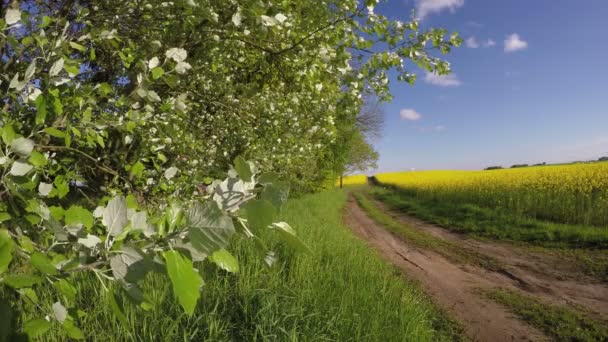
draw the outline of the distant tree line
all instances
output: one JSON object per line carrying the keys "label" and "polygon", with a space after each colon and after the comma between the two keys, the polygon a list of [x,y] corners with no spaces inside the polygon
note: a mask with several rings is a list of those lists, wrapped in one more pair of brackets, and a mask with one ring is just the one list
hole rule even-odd
{"label": "distant tree line", "polygon": [[[543,166],[547,165],[546,161],[541,163],[533,164],[534,165],[524,164],[515,164],[510,167],[511,168],[520,168],[532,166]],[[490,166],[483,169],[485,170],[494,170],[505,169],[501,166],[497,165],[495,166]],[[588,161],[577,161],[569,163],[569,164],[582,163],[591,163],[596,162],[595,160],[592,160]],[[597,162],[601,162],[608,161],[608,156],[604,156],[597,159]]]}

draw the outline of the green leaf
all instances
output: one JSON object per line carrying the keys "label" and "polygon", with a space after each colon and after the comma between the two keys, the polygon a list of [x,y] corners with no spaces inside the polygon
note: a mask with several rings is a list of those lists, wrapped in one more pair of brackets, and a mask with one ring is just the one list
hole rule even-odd
{"label": "green leaf", "polygon": [[86,51],[86,47],[84,47],[84,46],[74,42],[69,42],[69,45],[73,48],[79,51],[84,52]]}
{"label": "green leaf", "polygon": [[32,152],[34,147],[34,143],[32,140],[25,138],[21,137],[14,139],[11,143],[11,150],[15,153],[21,157],[28,157]]}
{"label": "green leaf", "polygon": [[53,275],[57,275],[59,272],[51,262],[44,254],[38,252],[34,252],[31,257],[31,264],[37,269],[41,272],[46,274]]}
{"label": "green leaf", "polygon": [[23,328],[23,332],[27,334],[30,339],[33,339],[46,333],[51,327],[51,323],[42,317],[38,319],[30,320],[24,324]]}
{"label": "green leaf", "polygon": [[16,135],[16,134],[12,125],[10,124],[6,124],[2,129],[2,140],[3,140],[5,144],[10,145],[13,140],[15,139]]}
{"label": "green leaf", "polygon": [[164,70],[163,68],[159,66],[152,69],[151,72],[153,79],[155,79],[155,80],[163,76],[164,74]]}
{"label": "green leaf", "polygon": [[44,123],[46,119],[47,115],[47,100],[44,94],[40,94],[36,99],[35,104],[37,111],[35,119],[35,124],[40,125]]}
{"label": "green leaf", "polygon": [[80,71],[80,69],[78,65],[65,64],[63,67],[63,69],[72,75],[78,75]]}
{"label": "green leaf", "polygon": [[19,237],[19,244],[23,250],[24,250],[29,253],[32,253],[35,249],[35,248],[30,238],[24,235]]}
{"label": "green leaf", "polygon": [[39,299],[36,293],[33,289],[29,288],[23,288],[16,291],[23,297],[30,301],[31,303],[36,304],[39,302]]}
{"label": "green leaf", "polygon": [[53,206],[49,207],[51,217],[58,221],[59,221],[62,219],[63,219],[65,211],[62,207],[56,206]]}
{"label": "green leaf", "polygon": [[221,268],[229,272],[233,273],[237,273],[239,270],[238,260],[234,256],[224,249],[221,249],[214,252],[208,259],[217,265]]}
{"label": "green leaf", "polygon": [[26,287],[30,287],[37,284],[41,282],[40,278],[36,276],[25,274],[16,274],[12,275],[8,275],[4,277],[3,282],[7,285],[13,288],[18,289]]}
{"label": "green leaf", "polygon": [[54,282],[53,285],[57,291],[64,295],[68,300],[68,301],[73,302],[76,300],[77,291],[74,286],[71,285],[68,281],[64,279],[60,279],[60,280]]}
{"label": "green leaf", "polygon": [[85,339],[85,337],[83,333],[74,323],[72,319],[66,319],[63,324],[62,326],[64,331],[66,332],[69,337],[74,339],[81,340]]}
{"label": "green leaf", "polygon": [[28,162],[32,165],[36,167],[40,167],[48,165],[47,164],[47,160],[45,156],[41,153],[37,151],[33,151],[28,160]]}
{"label": "green leaf", "polygon": [[110,264],[114,277],[121,280],[134,283],[144,278],[148,271],[150,271],[153,267],[151,259],[135,246],[126,245],[121,248],[120,253],[110,258]]}
{"label": "green leaf", "polygon": [[253,200],[249,202],[245,207],[247,219],[250,227],[255,230],[261,230],[266,228],[272,224],[275,218],[277,213],[275,208],[269,201],[265,200]]}
{"label": "green leaf", "polygon": [[196,307],[200,294],[200,288],[203,284],[203,281],[199,274],[195,271],[191,260],[185,257],[176,251],[170,250],[163,253],[166,263],[167,271],[173,287],[173,291],[177,298],[180,304],[188,315],[192,316]]}
{"label": "green leaf", "polygon": [[215,251],[227,246],[231,237],[235,231],[233,223],[231,218],[220,210],[216,202],[208,200],[201,203],[199,202],[195,203],[188,213],[188,228],[189,234],[193,247],[203,254],[210,255]]}
{"label": "green leaf", "polygon": [[138,160],[138,162],[134,164],[131,168],[129,172],[129,178],[131,179],[136,178],[140,178],[143,176],[143,172],[145,169],[144,165],[140,162]]}
{"label": "green leaf", "polygon": [[[63,105],[59,97],[55,97],[53,100],[52,105],[53,110],[56,115],[58,115],[58,116],[63,114]],[[66,132],[66,137],[69,136]]]}
{"label": "green leaf", "polygon": [[12,260],[12,253],[14,246],[14,244],[10,235],[7,230],[3,229],[0,232],[0,274],[1,274],[8,270],[8,266],[9,266]]}
{"label": "green leaf", "polygon": [[90,211],[82,207],[78,206],[72,206],[65,211],[65,224],[69,226],[70,225],[74,225],[83,224],[87,229],[91,229],[93,225],[94,221],[94,217]]}
{"label": "green leaf", "polygon": [[14,313],[12,308],[8,301],[3,296],[0,300],[0,341],[10,341],[9,337],[11,337],[13,331]]}
{"label": "green leaf", "polygon": [[40,28],[45,28],[49,26],[51,22],[51,18],[48,16],[43,16],[41,24],[40,23]]}
{"label": "green leaf", "polygon": [[305,252],[311,252],[310,248],[300,240],[297,236],[295,231],[290,225],[285,222],[281,222],[272,224],[272,228],[279,234],[280,238],[288,244],[293,249]]}
{"label": "green leaf", "polygon": [[124,313],[122,308],[119,305],[117,296],[113,293],[108,293],[108,299],[110,303],[110,306],[115,316],[120,322],[126,326],[128,325],[128,321],[127,318]]}
{"label": "green leaf", "polygon": [[53,137],[61,139],[65,138],[65,133],[61,131],[56,128],[52,127],[48,127],[44,129],[43,130],[43,131]]}
{"label": "green leaf", "polygon": [[108,203],[103,212],[102,219],[102,223],[108,228],[110,236],[117,236],[121,234],[128,222],[127,215],[127,208],[125,198],[121,196],[117,196],[108,202]]}
{"label": "green leaf", "polygon": [[245,181],[250,181],[252,176],[253,175],[249,164],[240,156],[239,156],[235,159],[234,164],[235,170],[236,170],[239,177],[241,179]]}
{"label": "green leaf", "polygon": [[276,182],[265,186],[261,196],[261,198],[268,201],[279,211],[280,211],[283,205],[288,199],[289,193],[290,188],[288,183],[282,182]]}
{"label": "green leaf", "polygon": [[277,173],[273,172],[263,173],[258,179],[257,182],[262,185],[266,185],[274,183],[279,181],[279,176]]}
{"label": "green leaf", "polygon": [[0,223],[7,221],[11,219],[11,215],[5,212],[0,212]]}

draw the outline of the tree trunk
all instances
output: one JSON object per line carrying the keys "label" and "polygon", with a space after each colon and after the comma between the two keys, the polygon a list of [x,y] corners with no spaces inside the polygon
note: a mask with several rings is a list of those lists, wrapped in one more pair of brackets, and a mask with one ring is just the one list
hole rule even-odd
{"label": "tree trunk", "polygon": [[343,188],[343,175],[340,175],[340,188]]}

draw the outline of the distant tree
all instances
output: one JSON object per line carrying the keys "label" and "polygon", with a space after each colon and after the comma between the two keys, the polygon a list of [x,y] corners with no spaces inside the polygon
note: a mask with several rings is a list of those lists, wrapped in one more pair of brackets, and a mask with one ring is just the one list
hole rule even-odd
{"label": "distant tree", "polygon": [[546,162],[541,162],[543,163],[539,163],[532,165],[535,166],[545,166],[546,164]]}
{"label": "distant tree", "polygon": [[526,164],[515,164],[510,167],[512,168],[520,168],[527,167],[530,165]]}
{"label": "distant tree", "polygon": [[379,155],[377,151],[375,151],[371,144],[368,143],[362,133],[356,131],[351,138],[348,153],[348,158],[346,163],[340,176],[340,188],[343,188],[343,176],[359,171],[365,171],[377,167],[377,162]]}
{"label": "distant tree", "polygon": [[602,157],[601,157],[597,160],[600,161],[608,161],[608,156],[604,156]]}
{"label": "distant tree", "polygon": [[484,169],[485,170],[494,170],[503,169],[503,167],[501,166],[491,166]]}
{"label": "distant tree", "polygon": [[382,106],[382,102],[376,97],[371,95],[364,96],[364,102],[360,112],[356,119],[356,125],[359,130],[367,139],[372,140],[380,138],[384,124],[384,110]]}

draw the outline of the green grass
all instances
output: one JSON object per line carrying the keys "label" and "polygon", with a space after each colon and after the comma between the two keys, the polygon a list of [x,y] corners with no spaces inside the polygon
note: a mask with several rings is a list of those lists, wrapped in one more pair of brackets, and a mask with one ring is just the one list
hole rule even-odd
{"label": "green grass", "polygon": [[375,198],[383,202],[391,209],[417,217],[428,222],[436,224],[449,230],[470,235],[475,237],[508,241],[530,246],[541,247],[535,250],[558,255],[574,261],[587,274],[604,281],[608,281],[608,229],[604,228],[565,225],[518,217],[495,210],[464,203],[456,204],[437,201],[425,201],[416,198],[409,193],[392,187],[377,186],[371,189],[369,193]]}
{"label": "green grass", "polygon": [[410,227],[387,214],[363,194],[361,192],[354,194],[358,202],[371,218],[408,242],[420,248],[432,250],[455,262],[480,266],[490,270],[500,270],[499,262],[488,256],[480,254],[473,250],[436,237],[430,234]]}
{"label": "green grass", "polygon": [[[205,281],[200,302],[192,318],[186,317],[174,298],[168,280],[154,274],[146,280],[144,289],[154,307],[150,312],[137,309],[122,296],[120,302],[124,307],[128,321],[127,325],[121,324],[112,314],[105,294],[94,277],[82,273],[75,279],[78,289],[77,306],[83,309],[84,315],[79,322],[88,340],[113,341],[203,341],[430,341],[459,339],[459,328],[430,303],[416,284],[406,281],[398,271],[385,263],[368,247],[342,225],[342,209],[347,197],[344,191],[333,191],[303,197],[289,202],[282,215],[295,229],[312,250],[311,254],[298,254],[280,245],[268,236],[261,236],[277,252],[280,261],[272,268],[267,268],[251,244],[245,241],[235,241],[230,249],[239,258],[241,269],[239,274],[229,274],[210,266],[203,269]],[[54,296],[46,289],[42,289],[39,304],[41,310],[36,318],[48,314],[52,303],[60,299]],[[28,311],[16,305],[16,295],[10,290],[0,288],[0,297],[8,298],[20,320],[32,318],[23,316]],[[65,340],[65,336],[56,327],[45,337],[49,340]]]}
{"label": "green grass", "polygon": [[486,296],[500,304],[505,306],[514,313],[532,325],[538,328],[559,341],[608,341],[608,325],[604,322],[597,321],[591,318],[586,314],[578,310],[563,306],[552,305],[542,302],[535,298],[512,291],[501,289],[496,289],[485,293]]}

